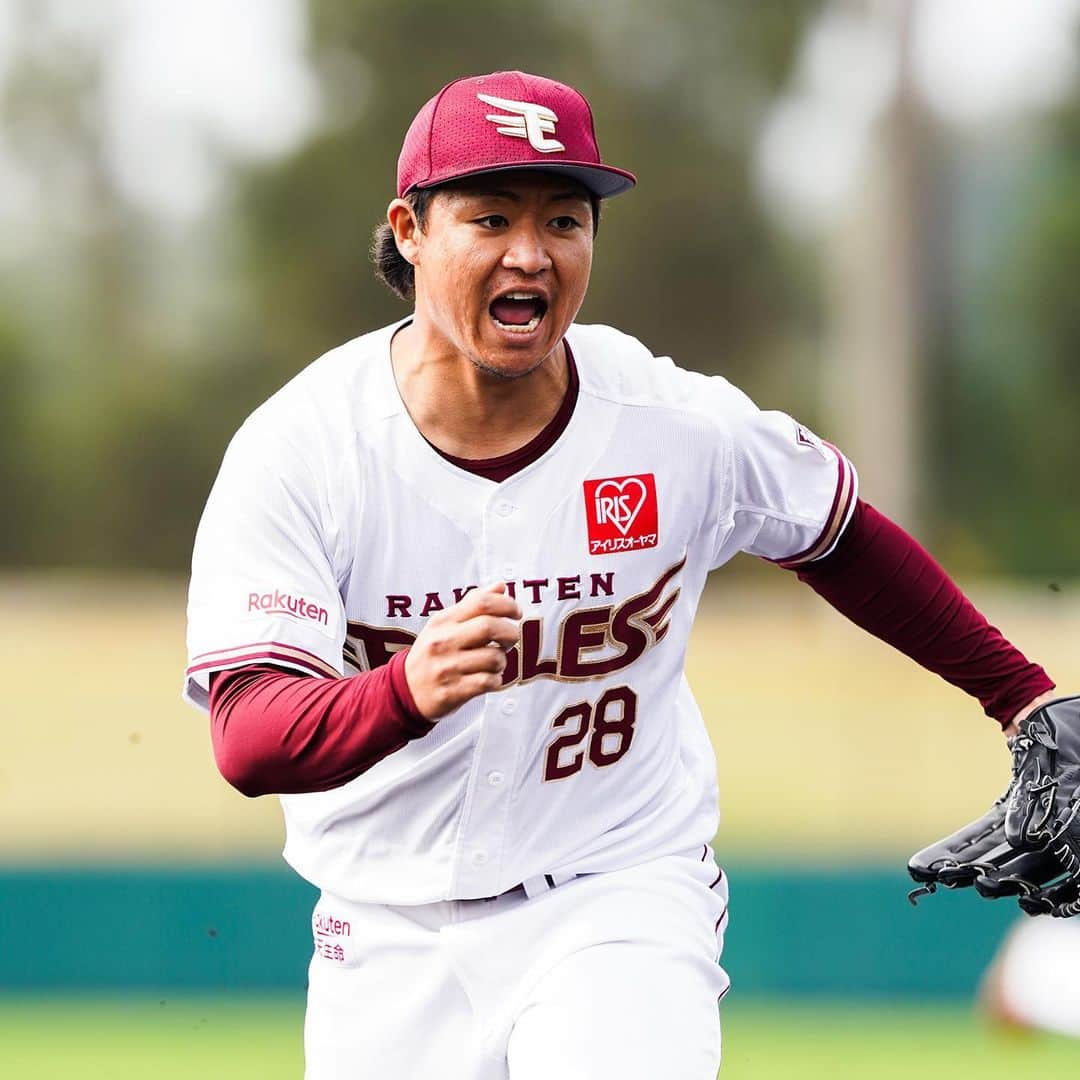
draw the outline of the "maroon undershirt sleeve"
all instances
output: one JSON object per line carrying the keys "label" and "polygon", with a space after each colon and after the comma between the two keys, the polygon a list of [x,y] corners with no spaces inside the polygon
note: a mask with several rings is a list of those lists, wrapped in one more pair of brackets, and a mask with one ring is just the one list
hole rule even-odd
{"label": "maroon undershirt sleeve", "polygon": [[[405,650],[398,651],[385,667],[340,680],[325,680],[296,675],[267,664],[215,672],[211,677],[210,696],[212,738],[217,765],[225,778],[246,796],[324,791],[346,783],[410,741],[428,733],[434,725],[418,713],[404,674]],[[498,483],[538,459],[551,448],[568,425],[578,398],[579,379],[573,355],[567,342],[568,385],[558,412],[539,434],[522,448],[500,457],[477,461],[456,458],[434,449],[460,468]]]}
{"label": "maroon undershirt sleeve", "polygon": [[[224,777],[245,795],[323,791],[343,785],[407,743],[428,733],[435,726],[418,713],[404,676],[404,649],[383,667],[344,679],[319,679],[293,674],[267,664],[217,672],[211,678],[210,703],[212,736],[216,761]],[[901,528],[861,500],[833,553],[798,570],[798,576],[852,621],[979,700],[987,713],[1005,726],[1024,705],[1055,686],[1042,668],[1026,659],[978,612],[930,555]]]}
{"label": "maroon undershirt sleeve", "polygon": [[906,532],[867,503],[859,499],[852,518],[834,550],[824,558],[798,568],[797,575],[850,620],[979,700],[987,714],[1006,726],[1015,714],[1039,695],[1055,687],[1041,666],[1028,661],[971,603],[930,554]]}
{"label": "maroon undershirt sleeve", "polygon": [[274,666],[262,665],[214,672],[210,685],[211,732],[216,761],[223,776],[246,796],[324,791],[347,783],[411,740],[424,736],[435,726],[418,712],[404,675],[405,650],[401,650],[383,667],[342,679],[321,679],[290,673]]}

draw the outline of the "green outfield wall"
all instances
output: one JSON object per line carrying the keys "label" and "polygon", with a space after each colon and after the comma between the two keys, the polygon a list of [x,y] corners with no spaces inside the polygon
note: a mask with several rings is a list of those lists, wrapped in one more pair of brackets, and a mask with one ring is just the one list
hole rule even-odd
{"label": "green outfield wall", "polygon": [[[310,914],[317,893],[286,868],[271,866],[160,868],[63,868],[0,868],[0,988],[7,992],[155,990],[230,991],[303,989],[311,944]],[[993,904],[965,894],[939,894],[912,908],[905,898],[910,882],[894,868],[792,872],[729,864],[733,900],[724,962],[739,993],[850,996],[962,998],[971,994],[1017,909],[1010,903]]]}

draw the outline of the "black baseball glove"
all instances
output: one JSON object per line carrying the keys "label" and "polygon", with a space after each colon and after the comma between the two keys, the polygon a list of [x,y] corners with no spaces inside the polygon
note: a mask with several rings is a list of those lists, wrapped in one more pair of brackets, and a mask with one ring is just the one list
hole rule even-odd
{"label": "black baseball glove", "polygon": [[908,894],[912,903],[941,886],[948,888],[972,886],[986,898],[1015,896],[1026,913],[1067,917],[1080,914],[1080,696],[1059,699],[1039,707],[1019,724],[1019,733],[1008,742],[1013,756],[1012,779],[1006,791],[982,817],[910,857],[907,870],[920,887]]}

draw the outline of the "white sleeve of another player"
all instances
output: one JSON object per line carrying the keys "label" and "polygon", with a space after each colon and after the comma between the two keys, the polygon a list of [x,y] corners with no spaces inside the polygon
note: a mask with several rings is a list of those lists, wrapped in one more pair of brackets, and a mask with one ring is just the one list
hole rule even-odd
{"label": "white sleeve of another player", "polygon": [[794,568],[826,556],[837,543],[854,510],[859,491],[856,470],[839,450],[782,412],[757,410],[746,398],[747,407],[732,418],[731,464],[733,475],[732,504],[733,529],[723,538],[722,551],[717,553],[719,563],[739,550]]}
{"label": "white sleeve of another player", "polygon": [[320,489],[319,470],[305,457],[304,450],[248,423],[233,437],[210,495],[196,534],[188,603],[188,662],[184,690],[185,699],[202,708],[207,708],[209,676],[212,671],[260,663],[271,663],[311,675],[336,678],[343,672],[342,649],[345,632],[344,609],[335,576],[326,497]]}

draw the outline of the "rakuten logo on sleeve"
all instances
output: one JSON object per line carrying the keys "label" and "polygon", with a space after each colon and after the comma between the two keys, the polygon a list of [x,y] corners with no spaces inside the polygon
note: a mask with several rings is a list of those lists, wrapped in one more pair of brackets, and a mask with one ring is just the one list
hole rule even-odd
{"label": "rakuten logo on sleeve", "polygon": [[328,629],[329,621],[328,610],[309,600],[278,590],[263,593],[248,592],[247,611],[251,613],[258,612],[269,615],[287,615],[312,622]]}

